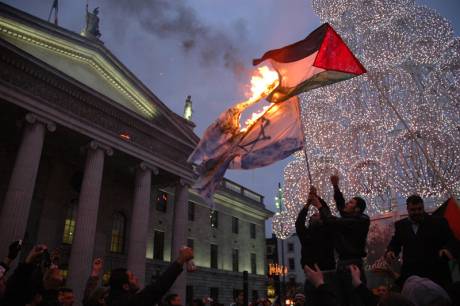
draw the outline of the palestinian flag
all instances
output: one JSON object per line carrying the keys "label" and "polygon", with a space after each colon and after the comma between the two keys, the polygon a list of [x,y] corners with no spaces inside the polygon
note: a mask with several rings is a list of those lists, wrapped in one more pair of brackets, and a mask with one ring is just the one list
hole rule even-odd
{"label": "palestinian flag", "polygon": [[363,74],[366,70],[331,26],[327,22],[314,31],[303,40],[282,48],[268,51],[259,59],[253,60],[253,65],[258,65],[264,61],[269,60],[272,66],[280,74],[280,85],[267,99],[273,102],[278,102],[286,100],[291,97],[313,89],[348,79]]}
{"label": "palestinian flag", "polygon": [[451,197],[445,202],[437,209],[432,214],[436,216],[441,216],[446,219],[453,234],[457,240],[460,240],[460,208],[457,203],[456,199]]}

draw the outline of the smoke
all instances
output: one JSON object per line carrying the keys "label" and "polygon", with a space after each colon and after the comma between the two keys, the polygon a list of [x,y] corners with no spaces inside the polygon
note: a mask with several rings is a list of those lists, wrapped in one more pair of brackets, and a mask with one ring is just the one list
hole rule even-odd
{"label": "smoke", "polygon": [[246,35],[247,31],[245,21],[239,20],[233,24],[230,30],[226,31],[213,28],[203,23],[197,15],[194,9],[186,5],[185,0],[118,0],[112,2],[113,8],[118,10],[123,16],[124,23],[129,22],[137,21],[143,30],[159,38],[173,40],[178,42],[178,47],[186,54],[190,54],[195,51],[198,54],[201,64],[205,66],[222,65],[230,70],[239,77],[247,71],[242,59],[240,46],[246,42]]}

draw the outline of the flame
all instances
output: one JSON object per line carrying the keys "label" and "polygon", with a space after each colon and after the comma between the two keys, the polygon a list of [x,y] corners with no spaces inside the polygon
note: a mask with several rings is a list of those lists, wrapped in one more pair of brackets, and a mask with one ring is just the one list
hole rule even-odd
{"label": "flame", "polygon": [[[252,95],[244,102],[240,104],[242,108],[246,108],[253,104],[254,104],[266,97],[279,85],[279,78],[278,74],[275,70],[271,70],[268,66],[263,66],[258,68],[254,74],[251,79],[251,91]],[[273,104],[272,102],[270,105],[264,106],[262,110],[252,113],[249,119],[245,120],[245,126],[239,130],[243,132],[247,131],[249,127],[257,121]]]}
{"label": "flame", "polygon": [[239,131],[243,132],[247,131],[249,127],[253,125],[260,117],[262,117],[265,113],[274,103],[270,103],[270,105],[264,106],[262,109],[262,110],[252,113],[250,118],[248,118],[245,122],[245,127],[244,127]]}
{"label": "flame", "polygon": [[271,70],[268,66],[262,66],[257,69],[256,74],[252,76],[251,81],[251,88],[252,96],[248,99],[256,99],[258,100],[264,98],[270,94],[279,84],[279,79],[278,74],[275,70]]}

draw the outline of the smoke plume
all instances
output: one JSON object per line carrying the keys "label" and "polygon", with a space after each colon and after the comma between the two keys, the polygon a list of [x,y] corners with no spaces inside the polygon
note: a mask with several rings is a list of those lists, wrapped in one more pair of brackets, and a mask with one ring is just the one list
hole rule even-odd
{"label": "smoke plume", "polygon": [[241,55],[240,45],[245,42],[246,34],[247,30],[244,21],[240,20],[233,25],[229,31],[218,30],[203,23],[197,15],[194,9],[185,4],[185,0],[118,0],[111,3],[115,9],[119,10],[124,17],[123,20],[131,22],[138,21],[141,27],[147,32],[160,38],[174,40],[178,41],[179,46],[184,53],[196,52],[199,56],[202,64],[208,66],[219,64],[223,64],[226,68],[231,69],[236,75],[241,76],[245,71],[245,67]]}

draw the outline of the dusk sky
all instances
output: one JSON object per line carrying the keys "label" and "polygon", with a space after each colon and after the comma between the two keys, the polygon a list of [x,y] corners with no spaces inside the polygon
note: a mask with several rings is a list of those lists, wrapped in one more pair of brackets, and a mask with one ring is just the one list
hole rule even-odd
{"label": "dusk sky", "polygon": [[[193,119],[197,126],[195,130],[200,137],[209,124],[223,111],[234,103],[245,100],[252,59],[261,56],[265,51],[292,43],[303,38],[321,24],[319,19],[314,13],[308,0],[112,0],[89,0],[90,9],[100,7],[100,29],[105,46],[160,98],[174,112],[182,114],[186,96],[191,94],[194,108]],[[227,177],[265,196],[265,204],[268,209],[274,210],[274,199],[278,182],[282,182],[283,170],[289,159],[265,168],[246,171],[227,171]],[[59,25],[72,31],[79,32],[84,28],[86,0],[59,0]],[[421,3],[435,9],[452,23],[457,37],[460,33],[460,0],[416,0]],[[40,18],[47,19],[53,0],[0,0]],[[267,222],[267,234],[271,232],[271,222]]]}

